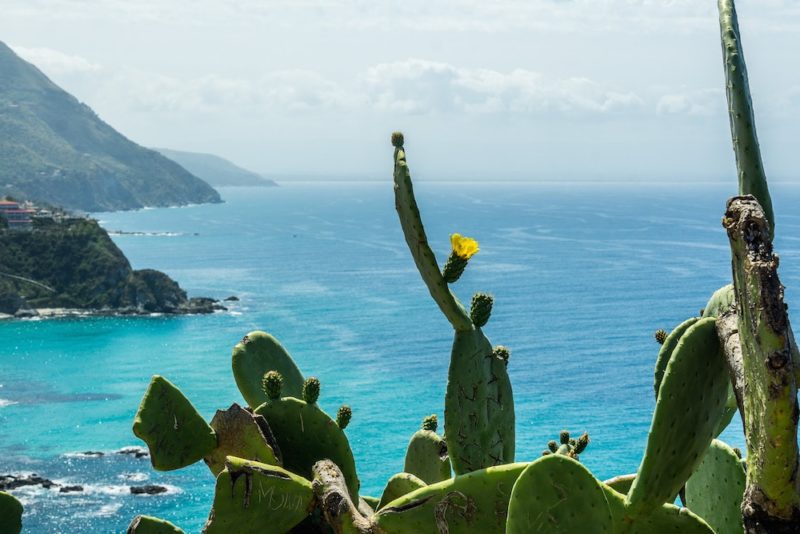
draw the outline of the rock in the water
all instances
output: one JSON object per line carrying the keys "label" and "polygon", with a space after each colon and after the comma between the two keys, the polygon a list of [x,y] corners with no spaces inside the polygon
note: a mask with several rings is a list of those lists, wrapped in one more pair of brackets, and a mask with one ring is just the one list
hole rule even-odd
{"label": "rock in the water", "polygon": [[79,485],[71,485],[69,486],[62,486],[59,490],[60,493],[78,492],[82,492],[84,490],[83,486]]}
{"label": "rock in the water", "polygon": [[53,487],[58,487],[59,485],[48,479],[41,477],[34,473],[30,475],[14,476],[16,475],[0,475],[0,490],[5,491],[14,489],[25,486],[31,486],[40,485],[44,488],[49,489]]}
{"label": "rock in the water", "polygon": [[141,494],[153,495],[165,493],[169,490],[166,487],[157,485],[147,485],[143,486],[131,486],[130,489],[131,493],[135,495],[143,495]]}
{"label": "rock in the water", "polygon": [[236,302],[240,300],[237,296],[230,296],[226,298],[223,300],[226,301]]}

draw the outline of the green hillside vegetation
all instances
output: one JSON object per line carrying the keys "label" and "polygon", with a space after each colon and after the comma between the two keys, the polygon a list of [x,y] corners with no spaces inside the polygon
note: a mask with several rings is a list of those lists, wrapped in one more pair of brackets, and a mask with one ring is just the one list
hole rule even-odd
{"label": "green hillside vegetation", "polygon": [[168,158],[176,162],[189,171],[214,187],[248,186],[265,187],[277,186],[277,183],[258,174],[243,168],[221,157],[211,154],[190,152],[158,148],[156,150]]}
{"label": "green hillside vegetation", "polygon": [[220,202],[219,194],[210,186],[177,164],[158,153],[133,143],[104,122],[87,106],[57,86],[35,67],[21,59],[8,47],[0,41],[0,193],[43,203],[88,211],[105,211],[156,206],[183,205],[193,203]]}
{"label": "green hillside vegetation", "polygon": [[142,313],[160,312],[169,313],[185,313],[213,311],[211,299],[189,299],[176,282],[161,272],[149,269],[134,271],[125,256],[95,220],[73,219],[60,223],[36,221],[36,227],[31,231],[0,230],[0,313],[14,313],[25,308],[71,308]]}

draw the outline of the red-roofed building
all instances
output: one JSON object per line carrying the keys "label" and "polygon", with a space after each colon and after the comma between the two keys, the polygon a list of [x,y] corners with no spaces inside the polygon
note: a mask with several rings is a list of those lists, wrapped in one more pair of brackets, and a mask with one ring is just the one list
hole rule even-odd
{"label": "red-roofed building", "polygon": [[27,209],[23,209],[18,202],[5,200],[0,200],[0,215],[7,221],[9,230],[30,230],[33,224],[32,217],[35,210]]}

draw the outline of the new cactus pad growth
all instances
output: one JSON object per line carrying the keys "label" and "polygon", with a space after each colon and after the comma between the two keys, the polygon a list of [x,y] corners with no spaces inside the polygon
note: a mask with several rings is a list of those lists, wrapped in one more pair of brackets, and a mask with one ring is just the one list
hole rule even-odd
{"label": "new cactus pad growth", "polygon": [[423,420],[422,429],[417,431],[410,440],[407,449],[404,464],[404,472],[414,475],[427,484],[432,484],[451,478],[451,464],[448,454],[448,448],[445,440],[436,433],[438,423],[436,415],[430,415]]}
{"label": "new cactus pad growth", "polygon": [[487,324],[492,312],[493,302],[493,297],[490,295],[482,293],[476,293],[473,297],[471,302],[470,313],[471,320],[476,327],[481,328]]}
{"label": "new cactus pad growth", "polygon": [[209,426],[179,389],[165,378],[154,375],[135,416],[133,426],[133,433],[148,445],[151,461],[154,468],[161,471],[173,470],[188,466],[211,454],[218,444],[214,430]]}
{"label": "new cactus pad growth", "polygon": [[281,396],[283,381],[282,375],[278,372],[273,370],[266,373],[262,380],[262,387],[268,399],[272,400],[281,398]]}
{"label": "new cactus pad growth", "polygon": [[[134,517],[127,530],[127,534],[184,534],[184,531],[168,521],[150,516],[142,515]],[[6,532],[2,530],[0,532]]]}
{"label": "new cactus pad growth", "polygon": [[589,435],[586,431],[577,439],[571,439],[568,431],[564,430],[560,432],[559,438],[560,444],[554,440],[548,441],[548,449],[543,452],[543,456],[554,454],[566,455],[578,461],[580,455],[586,448],[590,442]]}
{"label": "new cactus pad growth", "polygon": [[309,404],[315,404],[319,398],[321,385],[319,380],[315,377],[310,377],[304,382],[303,386],[302,397],[305,402]]}
{"label": "new cactus pad growth", "polygon": [[348,426],[350,421],[352,417],[352,409],[347,405],[343,405],[338,409],[337,414],[336,423],[339,428],[343,430]]}

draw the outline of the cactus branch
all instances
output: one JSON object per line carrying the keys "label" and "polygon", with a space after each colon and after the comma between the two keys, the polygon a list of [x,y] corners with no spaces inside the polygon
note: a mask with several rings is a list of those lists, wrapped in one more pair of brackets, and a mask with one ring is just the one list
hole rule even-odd
{"label": "cactus branch", "polygon": [[419,272],[428,288],[431,295],[454,329],[462,331],[472,329],[473,325],[467,312],[449,288],[440,270],[435,256],[429,245],[414,194],[409,171],[406,161],[405,151],[401,143],[403,138],[399,136],[399,140],[394,152],[394,181],[395,203],[405,238]]}
{"label": "cactus branch", "polygon": [[326,521],[333,529],[336,534],[346,533],[363,534],[376,534],[378,531],[374,524],[360,513],[357,506],[353,502],[348,491],[344,477],[338,467],[329,460],[323,460],[316,463],[313,467],[313,480],[312,484],[314,492],[322,509],[323,515]]}
{"label": "cactus branch", "polygon": [[743,427],[746,425],[744,413],[744,374],[738,322],[738,313],[734,310],[725,313],[718,318],[716,322],[717,333],[723,348],[728,370],[733,388]]}
{"label": "cactus branch", "polygon": [[799,410],[791,342],[792,337],[781,284],[777,274],[778,260],[772,249],[769,220],[755,198],[750,195],[729,199],[723,224],[727,231],[731,247],[734,284],[739,315],[738,326],[743,362],[745,435],[748,449],[747,464],[747,486],[742,507],[746,533],[776,533],[800,531],[800,486],[798,476],[798,455],[797,432]]}

